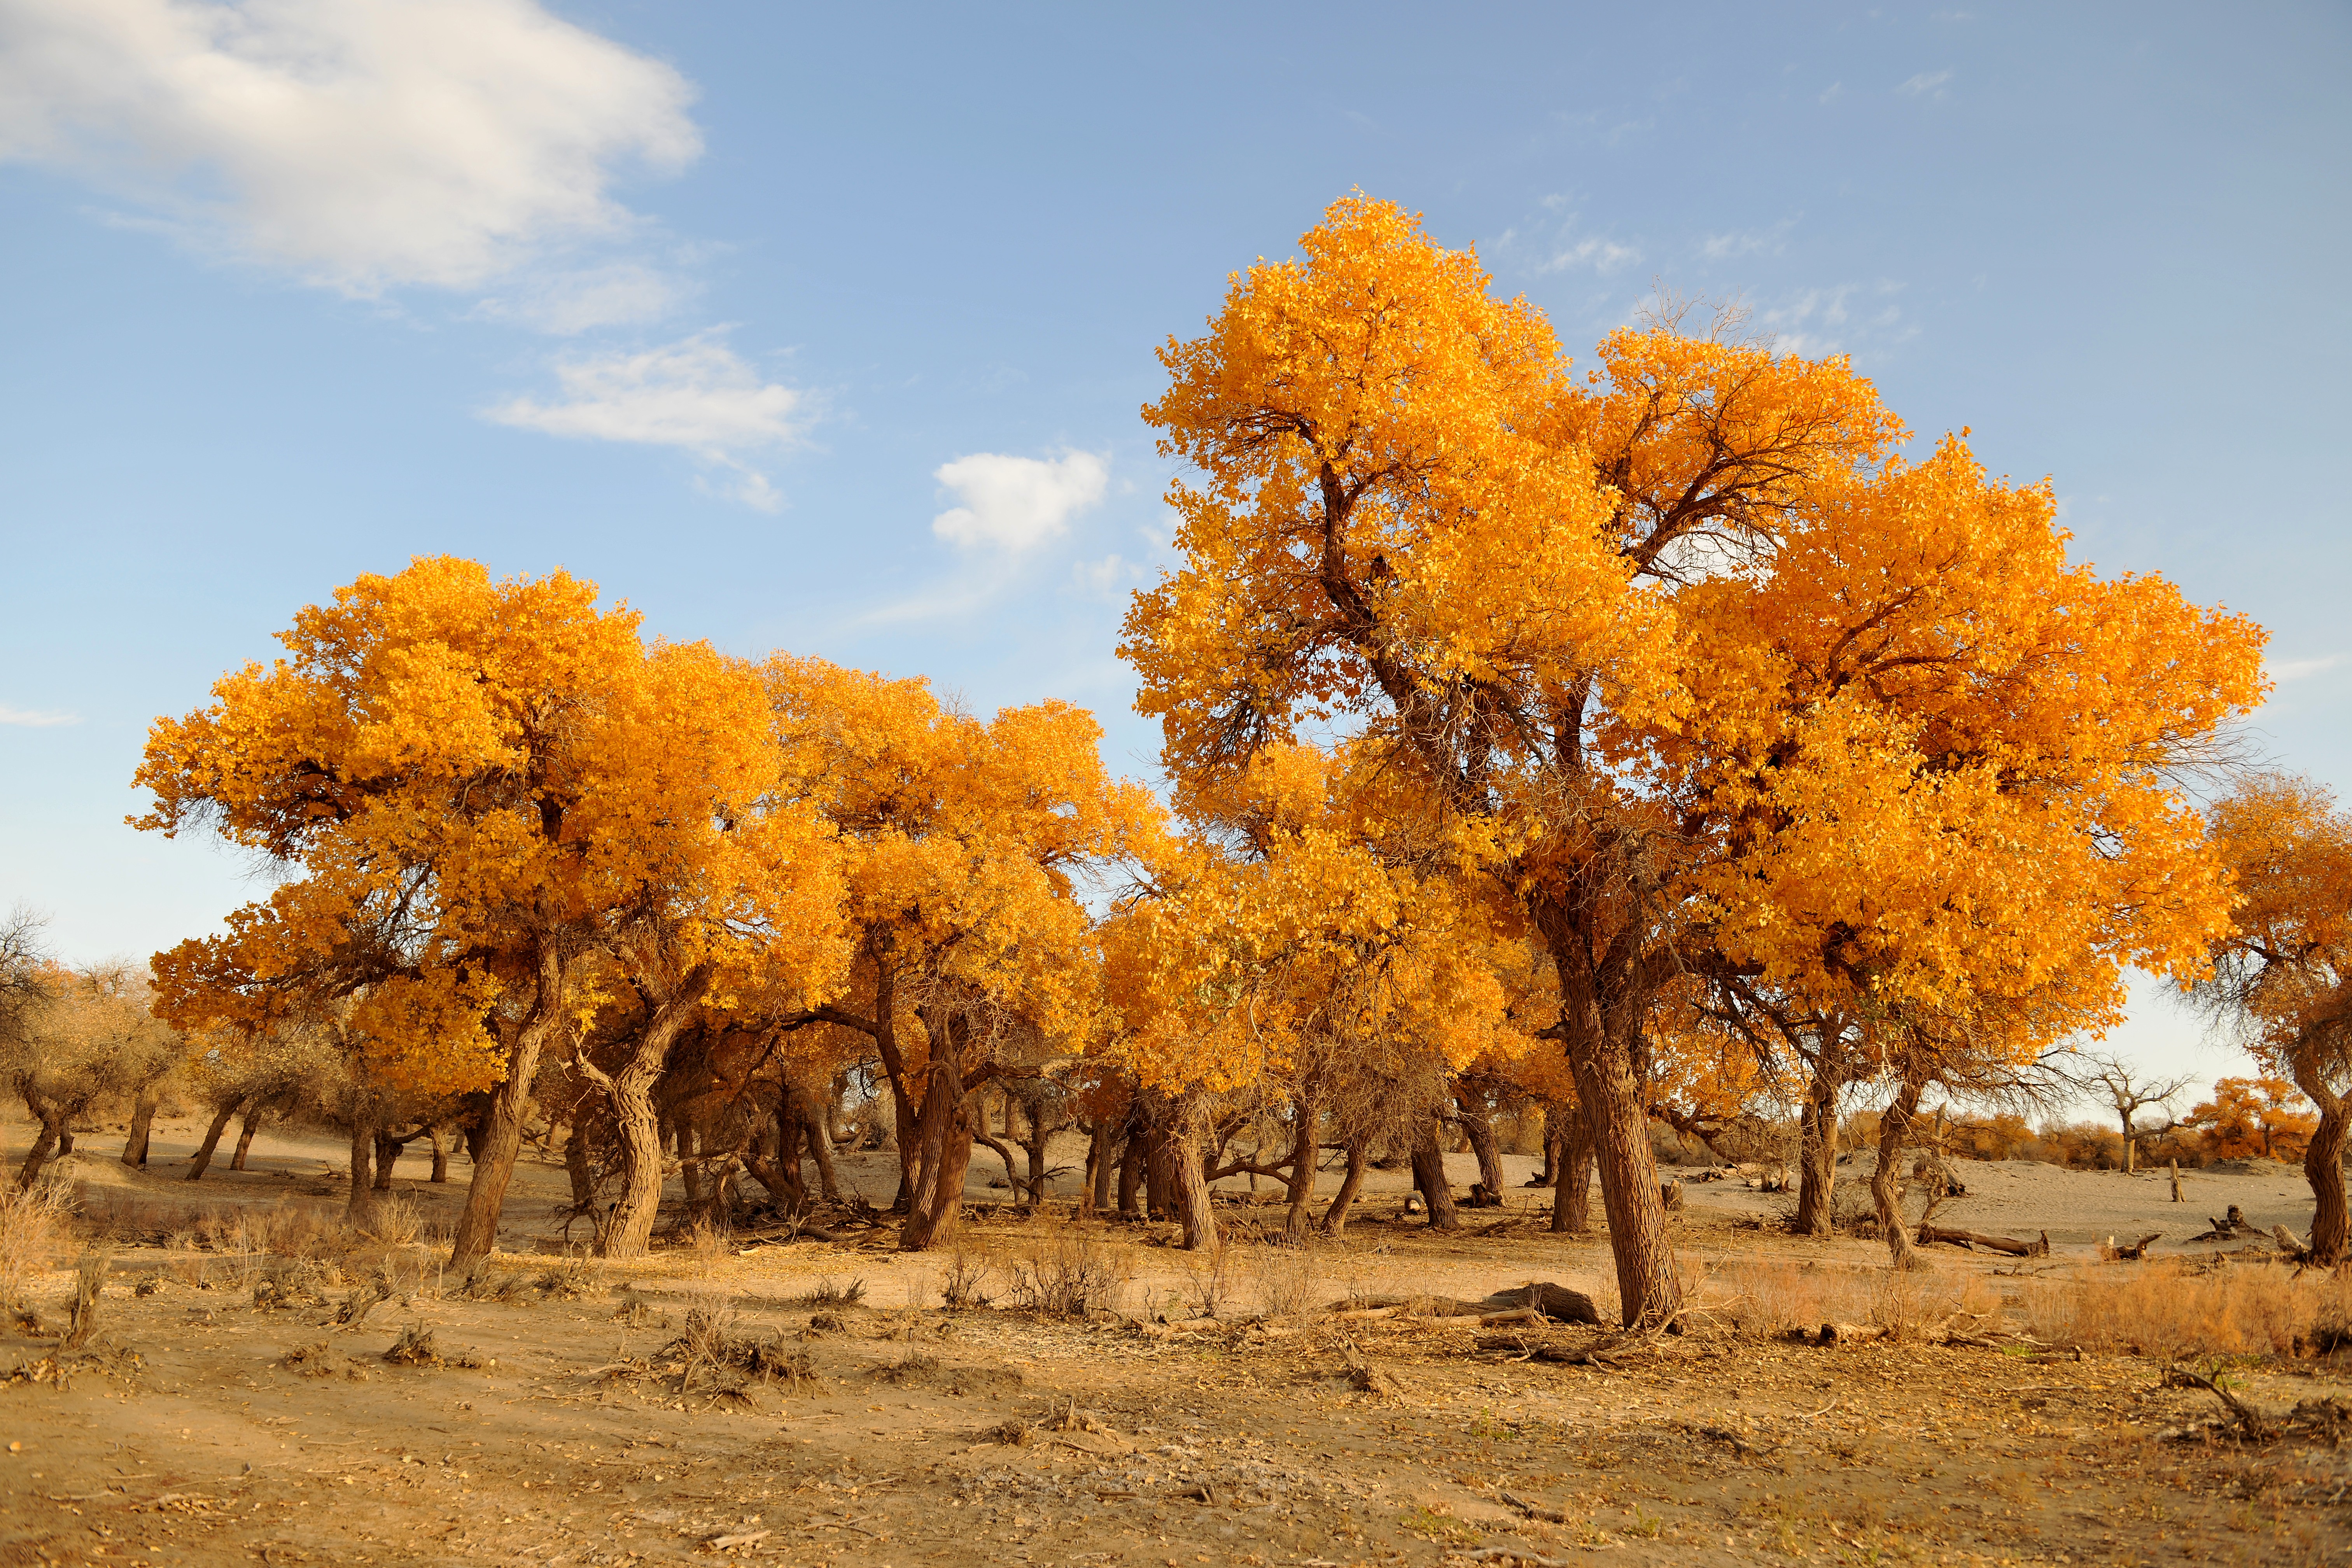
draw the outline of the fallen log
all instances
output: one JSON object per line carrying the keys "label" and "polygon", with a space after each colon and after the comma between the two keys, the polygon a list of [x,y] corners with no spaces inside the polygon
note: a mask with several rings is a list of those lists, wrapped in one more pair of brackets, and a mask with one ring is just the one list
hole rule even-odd
{"label": "fallen log", "polygon": [[2112,1235],[2100,1249],[2103,1259],[2112,1261],[2141,1261],[2147,1256],[2147,1250],[2160,1237],[2161,1233],[2149,1233],[2133,1244],[2118,1245]]}
{"label": "fallen log", "polygon": [[2309,1247],[2295,1238],[2284,1225],[2279,1223],[2272,1227],[2271,1236],[2288,1260],[2300,1264],[2309,1264],[2313,1259],[2313,1254]]}
{"label": "fallen log", "polygon": [[1970,1247],[1980,1247],[2015,1257],[2046,1256],[2050,1250],[2046,1231],[2040,1240],[2032,1242],[1982,1233],[1940,1227],[1923,1223],[1918,1228],[1917,1240],[1922,1245],[1940,1243]]}
{"label": "fallen log", "polygon": [[1475,1306],[1484,1313],[1497,1313],[1521,1309],[1531,1310],[1547,1320],[1601,1326],[1596,1306],[1588,1294],[1549,1281],[1535,1282],[1495,1293]]}
{"label": "fallen log", "polygon": [[1820,1329],[1816,1342],[1822,1345],[1866,1343],[1885,1339],[1890,1332],[1886,1328],[1874,1325],[1861,1325],[1827,1322]]}

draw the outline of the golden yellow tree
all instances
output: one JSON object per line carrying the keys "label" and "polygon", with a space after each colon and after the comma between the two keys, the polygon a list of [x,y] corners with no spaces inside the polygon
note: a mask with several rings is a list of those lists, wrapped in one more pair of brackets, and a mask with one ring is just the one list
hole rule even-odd
{"label": "golden yellow tree", "polygon": [[[1915,468],[1890,458],[1903,429],[1846,364],[1665,330],[1612,334],[1590,377],[1574,378],[1536,310],[1493,297],[1474,256],[1440,249],[1396,207],[1351,198],[1302,240],[1302,258],[1237,275],[1206,336],[1162,350],[1172,385],[1145,414],[1194,478],[1172,488],[1183,565],[1130,612],[1123,651],[1141,674],[1140,710],[1161,718],[1180,801],[1307,721],[1350,723],[1444,803],[1463,864],[1532,923],[1559,970],[1562,1039],[1593,1136],[1627,1321],[1662,1321],[1681,1303],[1646,1134],[1640,1034],[1670,980],[1701,967],[1885,992],[1882,1006],[1930,1007],[2005,962],[2014,986],[2042,987],[2061,963],[2090,952],[2077,998],[2112,997],[2115,964],[2192,951],[2217,915],[2217,883],[2161,771],[2255,694],[2259,635],[2240,620],[2197,611],[2158,578],[2101,582],[2065,565],[2046,489],[1990,484],[1956,441]],[[1948,920],[1938,900],[1970,856],[2030,853],[2009,878],[2047,919],[1999,943],[1979,905]],[[2032,549],[2042,582],[2005,567],[1993,542]],[[1884,908],[1902,941],[1869,941]]]}
{"label": "golden yellow tree", "polygon": [[[2352,819],[2325,789],[2307,780],[2269,774],[2252,780],[2212,808],[2210,830],[2233,876],[2241,900],[2231,930],[2212,942],[2213,969],[2196,992],[2221,1019],[2234,1026],[2263,1064],[2289,1079],[2320,1111],[2303,1156],[2315,1203],[2310,1245],[2317,1262],[2339,1265],[2347,1254],[2347,1210],[2343,1161],[2347,1131],[2352,1126]],[[2249,1109],[2254,1093],[2250,1089],[2234,1096],[2217,1094],[2216,1123],[2263,1121]],[[2271,1109],[2278,1110],[2284,1097],[2273,1092]]]}
{"label": "golden yellow tree", "polygon": [[827,837],[810,813],[788,799],[757,677],[698,646],[647,645],[633,611],[599,608],[594,586],[562,574],[496,582],[475,562],[421,557],[398,575],[364,575],[280,634],[288,657],[225,676],[207,708],[154,724],[137,779],[156,799],[138,826],[169,834],[197,827],[276,861],[289,879],[266,900],[232,913],[227,931],[157,956],[163,1010],[181,1021],[261,1027],[331,1007],[370,1070],[394,1088],[445,1094],[495,1087],[453,1256],[460,1262],[490,1252],[541,1053],[562,1038],[586,1001],[569,982],[587,954],[616,954],[630,983],[673,996],[710,983],[719,928],[773,944],[819,983],[826,970]]}
{"label": "golden yellow tree", "polygon": [[947,1239],[956,1226],[975,1126],[970,1097],[984,1082],[1033,1070],[1048,1058],[1074,1053],[1094,1028],[1100,1000],[1091,919],[1078,895],[1086,879],[1155,814],[1147,791],[1109,778],[1099,755],[1100,728],[1089,714],[1058,701],[1003,710],[988,722],[943,707],[920,679],[895,679],[781,655],[763,668],[778,734],[796,788],[840,837],[855,959],[848,994],[831,1004],[774,1017],[778,1027],[843,1027],[871,1040],[893,1094],[903,1172],[901,1246],[916,1250]]}

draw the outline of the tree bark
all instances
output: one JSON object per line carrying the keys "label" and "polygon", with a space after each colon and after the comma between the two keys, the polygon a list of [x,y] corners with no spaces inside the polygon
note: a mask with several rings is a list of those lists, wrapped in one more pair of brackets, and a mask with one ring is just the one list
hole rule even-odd
{"label": "tree bark", "polygon": [[567,1129],[564,1161],[574,1211],[584,1215],[592,1207],[594,1195],[594,1179],[590,1159],[584,1119],[575,1114]]}
{"label": "tree bark", "polygon": [[365,1118],[355,1120],[350,1129],[349,1155],[350,1186],[345,1220],[352,1228],[366,1229],[375,1218],[376,1204],[372,1167],[377,1146],[377,1128]]}
{"label": "tree bark", "polygon": [[448,1149],[440,1126],[436,1124],[428,1129],[431,1154],[430,1183],[446,1184],[447,1180],[448,1160]]}
{"label": "tree bark", "polygon": [[1476,1095],[1465,1091],[1457,1091],[1456,1101],[1460,1122],[1479,1164],[1481,1181],[1490,1193],[1501,1193],[1505,1181],[1498,1141],[1486,1109]]}
{"label": "tree bark", "polygon": [[2306,1150],[2303,1166],[2315,1203],[2308,1243],[2313,1264],[2332,1268],[2345,1262],[2347,1249],[2347,1207],[2344,1160],[2347,1131],[2352,1130],[2346,1097],[2336,1092],[2323,1073],[2305,1066],[2299,1055],[2294,1065],[2296,1084],[2320,1110],[2320,1119]]}
{"label": "tree bark", "polygon": [[1178,1106],[1172,1137],[1169,1140],[1185,1250],[1212,1250],[1218,1243],[1217,1228],[1204,1166],[1205,1143],[1209,1119],[1207,1102],[1190,1096]]}
{"label": "tree bark", "polygon": [[1905,1080],[1881,1119],[1877,1166],[1873,1175],[1872,1189],[1882,1236],[1889,1249],[1893,1268],[1906,1270],[1923,1267],[1901,1211],[1902,1176],[1900,1167],[1901,1153],[1921,1097],[1922,1084]]}
{"label": "tree bark", "polygon": [[530,1007],[509,1048],[505,1077],[496,1087],[472,1142],[473,1163],[467,1200],[453,1238],[452,1267],[467,1266],[495,1250],[499,1220],[521,1142],[523,1127],[541,1057],[563,1023],[566,965],[553,934],[542,932],[538,942],[536,982]]}
{"label": "tree bark", "polygon": [[829,1128],[829,1104],[802,1096],[802,1130],[809,1155],[816,1165],[820,1195],[828,1203],[838,1204],[841,1200],[836,1169]]}
{"label": "tree bark", "polygon": [[1347,1164],[1341,1185],[1322,1217],[1320,1228],[1327,1237],[1337,1237],[1342,1234],[1353,1203],[1360,1188],[1368,1165],[1368,1138],[1360,1132],[1350,1137],[1346,1143]]}
{"label": "tree bark", "polygon": [[1800,1189],[1794,1228],[1799,1235],[1827,1236],[1833,1231],[1834,1194],[1837,1146],[1836,1110],[1840,1084],[1825,1065],[1817,1063],[1812,1069],[1801,1110],[1799,1158]]}
{"label": "tree bark", "polygon": [[1117,1183],[1117,1210],[1124,1219],[1143,1218],[1142,1201],[1146,1175],[1147,1129],[1139,1096],[1132,1102],[1124,1121]]}
{"label": "tree bark", "polygon": [[624,1152],[623,1192],[611,1220],[602,1235],[602,1255],[613,1258],[635,1258],[648,1253],[664,1186],[662,1132],[653,1090],[670,1047],[700,1003],[709,983],[709,969],[698,965],[653,998],[655,1004],[625,1062],[608,1078],[583,1056],[580,1058],[583,1075],[604,1089],[614,1110]]}
{"label": "tree bark", "polygon": [[257,1131],[267,1120],[262,1110],[257,1106],[247,1110],[242,1120],[239,1135],[233,1155],[230,1168],[234,1171],[242,1172],[247,1170],[250,1148]]}
{"label": "tree bark", "polygon": [[1559,1147],[1554,1157],[1555,1184],[1551,1231],[1563,1234],[1583,1235],[1590,1227],[1590,1196],[1593,1163],[1592,1137],[1580,1104],[1563,1108]]}
{"label": "tree bark", "polygon": [[1430,1228],[1447,1232],[1459,1229],[1458,1213],[1444,1170],[1444,1158],[1436,1136],[1437,1121],[1434,1115],[1426,1115],[1419,1119],[1411,1152],[1411,1166],[1416,1189],[1421,1192],[1427,1208],[1427,1222]]}
{"label": "tree bark", "polygon": [[376,1136],[375,1150],[376,1169],[373,1185],[374,1190],[384,1193],[391,1190],[396,1163],[404,1148],[404,1141],[395,1139],[379,1131]]}
{"label": "tree bark", "polygon": [[900,1232],[901,1250],[922,1250],[951,1239],[960,1223],[962,1192],[974,1142],[971,1100],[963,1082],[961,1047],[969,1027],[961,1017],[952,1017],[932,1031],[931,1057],[927,1068],[928,1081],[919,1121],[921,1134],[919,1163],[908,1218]]}
{"label": "tree bark", "polygon": [[241,1102],[232,1101],[219,1108],[192,1161],[185,1180],[192,1182],[200,1180],[208,1168],[229,1121],[236,1114]]}
{"label": "tree bark", "polygon": [[148,1162],[152,1124],[158,1109],[158,1097],[151,1091],[143,1091],[137,1096],[121,1159],[122,1163],[136,1168],[144,1167]]}
{"label": "tree bark", "polygon": [[16,1184],[20,1190],[30,1189],[61,1142],[63,1114],[53,1112],[40,1117],[39,1131],[20,1170]]}
{"label": "tree bark", "polygon": [[1114,1130],[1111,1117],[1098,1114],[1088,1130],[1089,1141],[1084,1184],[1079,1211],[1082,1215],[1089,1216],[1109,1206],[1115,1162],[1111,1158]]}
{"label": "tree bark", "polygon": [[1320,1152],[1319,1129],[1321,1108],[1318,1084],[1310,1079],[1297,1102],[1296,1127],[1286,1174],[1288,1205],[1286,1221],[1286,1237],[1292,1246],[1305,1245],[1314,1222],[1309,1212],[1317,1188]]}

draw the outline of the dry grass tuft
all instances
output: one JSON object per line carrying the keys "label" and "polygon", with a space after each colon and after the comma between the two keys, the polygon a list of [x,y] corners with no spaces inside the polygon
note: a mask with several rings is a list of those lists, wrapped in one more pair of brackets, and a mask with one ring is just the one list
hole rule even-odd
{"label": "dry grass tuft", "polygon": [[404,1247],[415,1241],[422,1228],[422,1220],[417,1204],[408,1197],[395,1194],[375,1204],[362,1233],[369,1238],[386,1245]]}
{"label": "dry grass tuft", "polygon": [[860,1277],[844,1284],[830,1279],[821,1280],[800,1299],[800,1304],[814,1308],[843,1307],[856,1305],[862,1301],[866,1292],[866,1281]]}
{"label": "dry grass tuft", "polygon": [[1222,1241],[1205,1250],[1182,1254],[1181,1266],[1188,1282],[1185,1297],[1202,1317],[1215,1317],[1232,1303],[1237,1292],[1236,1262],[1229,1247]]}
{"label": "dry grass tuft", "polygon": [[1114,1310],[1131,1268],[1118,1254],[1101,1243],[1081,1235],[1066,1234],[1031,1244],[1011,1263],[1009,1293],[1018,1309],[1055,1317],[1082,1318],[1097,1311]]}
{"label": "dry grass tuft", "polygon": [[1252,1260],[1261,1310],[1270,1317],[1288,1317],[1307,1311],[1315,1303],[1321,1284],[1319,1260],[1311,1247],[1269,1247],[1259,1249]]}
{"label": "dry grass tuft", "polygon": [[943,1308],[959,1310],[985,1307],[991,1300],[984,1288],[997,1264],[991,1251],[959,1239],[948,1253],[941,1266],[939,1287]]}
{"label": "dry grass tuft", "polygon": [[0,1310],[14,1310],[23,1304],[26,1288],[51,1268],[71,1226],[74,1206],[72,1190],[61,1182],[39,1181],[21,1190],[11,1184],[0,1193]]}

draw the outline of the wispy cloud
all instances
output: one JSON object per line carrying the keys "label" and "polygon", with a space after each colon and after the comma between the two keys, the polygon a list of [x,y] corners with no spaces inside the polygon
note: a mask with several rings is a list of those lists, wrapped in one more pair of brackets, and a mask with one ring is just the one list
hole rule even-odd
{"label": "wispy cloud", "polygon": [[0,35],[0,158],[68,171],[203,248],[241,256],[358,296],[405,285],[477,289],[569,242],[628,236],[642,222],[610,195],[616,169],[631,163],[673,172],[698,156],[702,141],[687,110],[694,90],[676,70],[567,21],[533,0],[9,0]]}
{"label": "wispy cloud", "polygon": [[1902,285],[1884,280],[1873,286],[1848,284],[1805,289],[1757,310],[1754,320],[1783,352],[1813,356],[1868,350],[1885,350],[1917,336],[1917,327],[1906,318],[1895,298],[1902,292]]}
{"label": "wispy cloud", "polygon": [[47,728],[76,725],[81,721],[78,715],[60,711],[19,709],[6,704],[0,704],[0,725],[33,728]]}
{"label": "wispy cloud", "polygon": [[1097,561],[1081,561],[1073,564],[1072,583],[1083,595],[1106,601],[1116,602],[1129,584],[1142,583],[1149,574],[1141,564],[1128,560],[1121,553],[1114,552]]}
{"label": "wispy cloud", "polygon": [[718,492],[764,510],[777,510],[782,500],[765,475],[747,463],[745,455],[790,444],[800,435],[794,415],[803,406],[803,393],[763,378],[728,347],[715,330],[643,353],[616,353],[559,360],[553,367],[562,395],[548,402],[523,395],[482,412],[493,422],[561,437],[677,447],[724,471],[724,478],[706,484]]}
{"label": "wispy cloud", "polygon": [[2303,679],[2338,668],[2344,661],[2345,656],[2339,654],[2308,658],[2266,662],[2265,670],[2273,681],[2284,683]]}
{"label": "wispy cloud", "polygon": [[936,536],[967,549],[986,548],[1018,553],[1064,533],[1072,516],[1101,501],[1108,489],[1108,460],[1093,452],[1069,452],[1057,458],[1041,459],[990,453],[971,454],[940,467],[933,477],[963,504],[936,515],[932,527]]}
{"label": "wispy cloud", "polygon": [[474,312],[484,319],[519,324],[554,335],[570,336],[602,327],[653,322],[670,315],[693,290],[688,281],[667,270],[638,261],[621,261],[599,267],[525,277],[515,289],[480,300]]}
{"label": "wispy cloud", "polygon": [[1791,218],[1762,230],[1738,230],[1707,236],[1699,246],[1701,255],[1711,260],[1725,260],[1750,255],[1779,255],[1785,251],[1788,238],[1796,220]]}
{"label": "wispy cloud", "polygon": [[1942,90],[1946,85],[1954,79],[1954,71],[1947,69],[1931,73],[1916,74],[1900,84],[1895,90],[1906,95],[1916,97],[1927,96],[1937,98],[1947,96]]}

